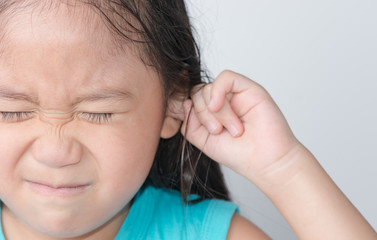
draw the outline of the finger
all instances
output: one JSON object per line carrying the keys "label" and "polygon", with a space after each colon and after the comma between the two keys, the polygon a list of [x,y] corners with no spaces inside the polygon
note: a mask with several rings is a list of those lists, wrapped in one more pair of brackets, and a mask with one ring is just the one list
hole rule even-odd
{"label": "finger", "polygon": [[185,113],[185,119],[182,125],[181,130],[182,135],[184,135],[189,142],[190,142],[200,149],[203,150],[207,140],[210,134],[206,127],[203,126],[196,115],[195,111],[192,110],[192,101],[190,100],[186,100],[183,105]]}
{"label": "finger", "polygon": [[233,138],[228,131],[222,131],[221,135],[212,135],[207,129],[199,120],[195,112],[192,108],[192,100],[186,100],[183,104],[185,115],[185,119],[181,128],[181,133],[188,141],[206,154],[213,159],[219,159],[219,150],[217,150],[218,146],[224,146],[219,142],[230,143]]}
{"label": "finger", "polygon": [[244,127],[243,124],[240,119],[237,115],[233,110],[228,100],[225,100],[223,105],[221,109],[218,112],[214,113],[210,112],[210,114],[216,118],[216,120],[220,122],[233,137],[237,137],[242,135],[244,131]]}
{"label": "finger", "polygon": [[208,110],[207,103],[209,101],[210,95],[211,84],[208,84],[203,87],[192,96],[193,105],[193,109],[200,123],[206,127],[208,131],[212,134],[218,134],[222,131],[223,127],[223,124],[217,119],[215,115]]}
{"label": "finger", "polygon": [[231,107],[227,98],[226,98],[222,108],[218,112],[214,113],[208,110],[208,103],[210,99],[212,84],[208,84],[193,96],[193,102],[196,114],[199,119],[199,121],[205,125],[211,134],[217,134],[221,133],[224,126],[231,135],[235,137],[242,135],[243,131],[243,125],[238,116],[234,112]]}
{"label": "finger", "polygon": [[[267,92],[262,86],[240,74],[230,71],[224,71],[218,76],[212,85],[211,96],[209,104],[208,102],[208,107],[210,111],[215,112],[219,111],[225,103],[225,100],[229,95],[236,96],[231,98],[231,105],[233,109],[238,116],[242,116],[254,106],[262,100],[269,96]],[[247,104],[245,104],[245,99],[247,99]]]}
{"label": "finger", "polygon": [[189,117],[191,113],[192,105],[192,101],[188,99],[183,102],[184,115],[184,119],[181,127],[181,131],[182,135],[185,135],[186,133]]}

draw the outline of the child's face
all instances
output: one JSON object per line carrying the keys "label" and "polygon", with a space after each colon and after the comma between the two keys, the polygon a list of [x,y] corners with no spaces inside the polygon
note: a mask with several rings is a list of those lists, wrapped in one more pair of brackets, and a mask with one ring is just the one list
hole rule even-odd
{"label": "child's face", "polygon": [[[18,231],[34,231],[56,237],[70,237],[85,234],[101,226],[118,228],[127,213],[127,207],[121,211],[130,201],[146,178],[152,163],[161,133],[165,128],[164,102],[160,82],[156,73],[142,63],[131,49],[117,53],[111,34],[94,13],[90,23],[68,14],[63,7],[57,11],[31,13],[33,9],[25,9],[10,17],[5,29],[0,29],[5,36],[0,44],[3,52],[0,56],[0,112],[26,112],[12,115],[3,113],[0,117],[0,197],[3,204],[4,227],[10,231],[17,226]],[[90,113],[114,113],[107,123],[101,115],[90,115]]]}

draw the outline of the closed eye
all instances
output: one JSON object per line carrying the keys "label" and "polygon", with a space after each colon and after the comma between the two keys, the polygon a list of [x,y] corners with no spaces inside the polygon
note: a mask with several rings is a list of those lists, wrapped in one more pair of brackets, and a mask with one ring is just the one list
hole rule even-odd
{"label": "closed eye", "polygon": [[95,123],[100,124],[105,123],[109,123],[114,114],[112,113],[95,113],[83,112],[79,114],[80,116],[80,117],[84,118],[89,121]]}
{"label": "closed eye", "polygon": [[[0,119],[1,121],[10,122],[19,122],[27,120],[31,118],[35,115],[35,112],[0,112]],[[96,113],[82,112],[84,113],[79,113],[80,117],[84,118],[89,121],[92,122],[99,124],[105,123],[109,123],[111,119],[114,114],[112,113]]]}
{"label": "closed eye", "polygon": [[35,113],[33,112],[0,112],[0,117],[2,121],[11,122],[18,122],[23,121],[29,119],[34,116]]}

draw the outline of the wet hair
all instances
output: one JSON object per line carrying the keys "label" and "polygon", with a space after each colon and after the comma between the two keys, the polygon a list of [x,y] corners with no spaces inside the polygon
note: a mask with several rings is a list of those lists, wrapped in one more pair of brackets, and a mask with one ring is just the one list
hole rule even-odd
{"label": "wet hair", "polygon": [[[107,1],[105,11],[94,1],[88,1],[102,13],[110,27],[124,39],[143,44],[143,51],[142,55],[148,57],[143,59],[147,64],[153,66],[159,74],[163,85],[166,99],[175,98],[182,100],[189,97],[194,86],[205,82],[209,79],[202,69],[199,48],[194,37],[184,0],[167,1],[163,0],[113,0]],[[178,132],[175,136],[169,139],[161,139],[158,148],[152,167],[145,183],[160,187],[179,190],[186,201],[190,193],[200,195],[199,201],[203,199],[214,198],[229,200],[229,195],[218,163],[212,160],[191,144]],[[129,33],[130,29],[137,33],[138,39],[130,39]],[[110,20],[114,17],[106,15],[107,11],[113,14],[119,19],[116,23]],[[133,16],[130,20],[128,16]]]}
{"label": "wet hair", "polygon": [[[81,2],[93,8],[100,16],[107,27],[120,42],[125,41],[136,45],[140,51],[140,57],[145,64],[154,68],[159,75],[164,92],[166,104],[172,97],[182,101],[189,98],[194,86],[207,82],[209,78],[202,69],[199,48],[195,40],[184,0],[79,0],[75,1],[61,0],[63,2]],[[159,144],[151,170],[144,184],[162,188],[173,189],[180,191],[185,201],[189,201],[188,194],[195,194],[200,197],[193,202],[197,202],[206,199],[214,198],[230,200],[228,192],[219,164],[213,161],[194,146],[189,143],[179,131],[175,136],[169,139],[160,139]],[[11,5],[19,1],[0,1],[0,13]],[[51,4],[55,1],[46,1]]]}

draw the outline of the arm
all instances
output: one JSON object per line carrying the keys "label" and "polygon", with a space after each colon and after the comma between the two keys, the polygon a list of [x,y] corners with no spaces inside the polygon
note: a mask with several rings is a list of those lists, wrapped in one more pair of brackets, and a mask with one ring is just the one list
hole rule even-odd
{"label": "arm", "polygon": [[[271,97],[263,87],[243,76],[226,70],[211,84],[207,85],[193,94],[192,99],[184,103],[186,115],[182,130],[187,139],[216,161],[227,166],[248,179],[261,189],[271,200],[287,220],[299,238],[304,239],[377,239],[377,234],[333,182],[310,152],[296,139],[279,109]],[[188,112],[192,106],[194,110],[188,119]]]}
{"label": "arm", "polygon": [[256,226],[252,223],[243,217],[236,213],[235,213],[231,221],[228,232],[227,236],[227,240],[241,240],[245,239],[245,240],[249,239],[266,240],[270,240],[270,238]]}
{"label": "arm", "polygon": [[302,146],[297,149],[289,155],[285,156],[290,160],[291,165],[285,166],[271,176],[264,179],[264,183],[261,187],[288,222],[300,240],[301,239],[372,239],[377,239],[376,233],[373,229],[335,184],[310,152]]}

